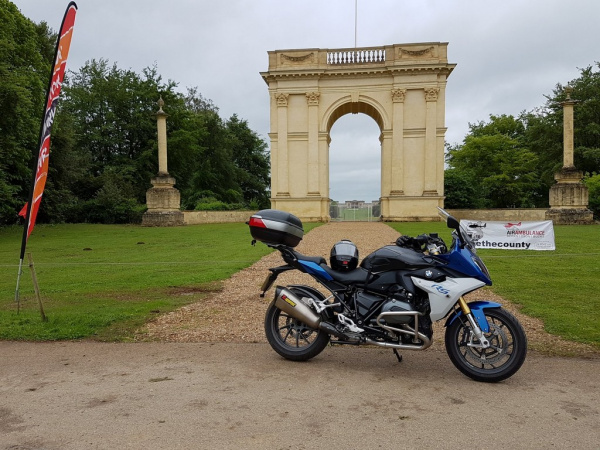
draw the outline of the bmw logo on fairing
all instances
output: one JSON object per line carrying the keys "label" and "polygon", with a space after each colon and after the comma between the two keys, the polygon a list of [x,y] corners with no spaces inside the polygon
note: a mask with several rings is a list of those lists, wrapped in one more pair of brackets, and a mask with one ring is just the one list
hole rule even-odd
{"label": "bmw logo on fairing", "polygon": [[428,269],[425,273],[425,274],[427,278],[431,278],[432,276],[432,272],[429,270]]}

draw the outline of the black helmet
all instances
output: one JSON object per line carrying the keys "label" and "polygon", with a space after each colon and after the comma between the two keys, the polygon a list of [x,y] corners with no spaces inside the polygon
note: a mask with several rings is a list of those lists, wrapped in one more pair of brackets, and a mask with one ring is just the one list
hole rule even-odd
{"label": "black helmet", "polygon": [[358,264],[359,253],[357,247],[350,241],[345,239],[338,242],[332,247],[330,257],[330,264],[333,270],[347,271],[354,270]]}

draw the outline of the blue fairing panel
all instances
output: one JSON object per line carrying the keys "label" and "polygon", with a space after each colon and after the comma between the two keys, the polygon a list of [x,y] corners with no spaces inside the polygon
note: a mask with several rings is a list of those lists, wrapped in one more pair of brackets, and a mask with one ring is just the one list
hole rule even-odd
{"label": "blue fairing panel", "polygon": [[[484,310],[488,308],[501,308],[503,305],[493,302],[481,301],[477,301],[468,304],[469,307],[482,332],[487,333],[489,332],[489,325],[485,316]],[[461,311],[449,318],[445,325],[446,327],[451,325],[457,318],[463,315],[462,311]]]}
{"label": "blue fairing panel", "polygon": [[314,275],[321,279],[328,281],[330,281],[334,279],[322,268],[317,264],[311,261],[299,260],[298,261],[303,267],[308,274]]}

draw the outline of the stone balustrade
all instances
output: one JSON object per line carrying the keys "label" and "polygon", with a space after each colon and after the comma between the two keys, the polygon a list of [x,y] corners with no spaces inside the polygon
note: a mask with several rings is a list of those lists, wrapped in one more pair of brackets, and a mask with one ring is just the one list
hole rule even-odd
{"label": "stone balustrade", "polygon": [[[325,70],[333,68],[358,67],[366,69],[370,67],[387,68],[391,69],[396,68],[402,70],[404,66],[411,66],[423,64],[427,67],[442,66],[451,70],[454,66],[447,63],[447,43],[431,42],[433,43],[403,44],[398,44],[375,47],[368,47],[329,49],[310,48],[269,51],[269,72],[273,75],[280,71],[299,70],[312,70],[316,69]],[[267,73],[262,73],[264,78]]]}
{"label": "stone balustrade", "polygon": [[385,63],[386,57],[386,53],[385,48],[375,48],[371,49],[355,49],[335,50],[327,52],[327,64],[332,65],[357,64],[376,63]]}

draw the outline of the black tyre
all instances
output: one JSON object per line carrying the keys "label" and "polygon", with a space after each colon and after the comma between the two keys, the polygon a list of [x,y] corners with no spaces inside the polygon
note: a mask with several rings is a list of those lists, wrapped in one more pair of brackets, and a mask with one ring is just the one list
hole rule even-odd
{"label": "black tyre", "polygon": [[508,312],[500,308],[489,308],[484,311],[490,327],[489,332],[485,334],[491,345],[485,349],[468,345],[479,344],[477,338],[473,335],[471,326],[467,319],[463,316],[453,322],[446,330],[445,339],[446,350],[453,364],[464,374],[477,381],[490,382],[497,382],[508,378],[518,371],[525,359],[527,351],[527,340],[524,330],[516,318]]}
{"label": "black tyre", "polygon": [[275,301],[273,301],[268,308],[265,319],[265,331],[268,342],[275,351],[286,359],[296,361],[306,361],[316,356],[323,351],[329,342],[329,336],[325,331],[312,329],[302,322],[290,316],[275,306]]}

